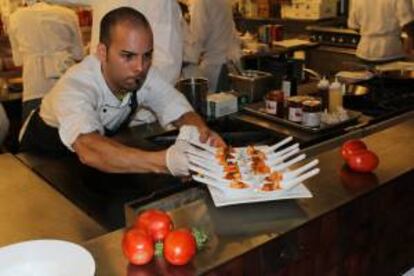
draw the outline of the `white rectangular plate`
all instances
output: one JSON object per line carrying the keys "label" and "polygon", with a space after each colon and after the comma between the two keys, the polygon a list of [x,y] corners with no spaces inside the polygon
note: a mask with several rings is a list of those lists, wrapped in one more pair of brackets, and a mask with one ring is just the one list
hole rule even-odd
{"label": "white rectangular plate", "polygon": [[214,203],[216,207],[220,207],[232,205],[251,203],[264,202],[269,201],[290,199],[303,198],[310,198],[314,196],[312,194],[304,184],[300,184],[289,190],[281,190],[269,192],[253,192],[247,195],[227,196],[217,189],[213,187],[208,186],[211,195]]}

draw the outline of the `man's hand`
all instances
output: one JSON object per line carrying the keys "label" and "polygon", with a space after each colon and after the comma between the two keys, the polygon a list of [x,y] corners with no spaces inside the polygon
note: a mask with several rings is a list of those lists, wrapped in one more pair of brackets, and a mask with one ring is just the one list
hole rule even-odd
{"label": "man's hand", "polygon": [[170,173],[175,176],[189,176],[189,161],[186,152],[190,146],[188,142],[183,140],[177,140],[176,143],[171,146],[167,149],[166,156],[166,165]]}
{"label": "man's hand", "polygon": [[[182,116],[176,121],[174,123],[177,127],[181,127],[185,125],[190,125],[196,127],[198,131],[200,136],[199,135],[200,142],[204,143],[208,142],[211,146],[220,147],[224,147],[227,145],[222,138],[215,132],[210,129],[201,118],[199,115],[193,112],[188,112]],[[187,138],[184,138],[184,140],[191,141]],[[182,134],[180,131],[180,135]]]}
{"label": "man's hand", "polygon": [[218,134],[207,127],[206,126],[204,127],[197,127],[200,135],[199,138],[200,142],[204,143],[208,143],[206,142],[210,143],[208,144],[214,147],[226,147],[226,143],[224,141]]}

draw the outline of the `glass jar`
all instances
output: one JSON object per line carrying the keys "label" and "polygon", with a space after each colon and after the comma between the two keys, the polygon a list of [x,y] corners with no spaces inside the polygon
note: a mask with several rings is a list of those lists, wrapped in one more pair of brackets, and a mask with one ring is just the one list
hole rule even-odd
{"label": "glass jar", "polygon": [[304,126],[311,127],[319,127],[321,122],[321,116],[322,104],[320,100],[319,100],[313,99],[315,100],[307,100],[302,103],[302,123]]}
{"label": "glass jar", "polygon": [[265,97],[265,102],[266,106],[265,111],[266,109],[266,113],[274,115],[281,117],[283,116],[283,105],[284,101],[283,96],[283,91],[277,90],[276,90],[269,92]]}
{"label": "glass jar", "polygon": [[288,116],[288,120],[295,122],[301,123],[302,121],[302,110],[303,106],[302,105],[303,97],[297,96],[293,96],[295,97],[289,97],[287,100]]}

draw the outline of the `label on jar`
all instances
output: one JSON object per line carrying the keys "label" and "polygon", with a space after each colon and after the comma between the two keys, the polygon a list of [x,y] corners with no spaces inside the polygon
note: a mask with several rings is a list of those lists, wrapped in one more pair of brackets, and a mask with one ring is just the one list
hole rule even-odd
{"label": "label on jar", "polygon": [[271,115],[276,115],[277,113],[277,109],[278,105],[277,101],[267,100],[265,100],[266,104],[266,113],[273,114]]}
{"label": "label on jar", "polygon": [[290,121],[297,122],[302,122],[302,107],[289,107],[288,118]]}
{"label": "label on jar", "polygon": [[304,126],[311,127],[318,127],[320,126],[321,118],[321,113],[319,112],[303,112],[302,117],[302,123]]}

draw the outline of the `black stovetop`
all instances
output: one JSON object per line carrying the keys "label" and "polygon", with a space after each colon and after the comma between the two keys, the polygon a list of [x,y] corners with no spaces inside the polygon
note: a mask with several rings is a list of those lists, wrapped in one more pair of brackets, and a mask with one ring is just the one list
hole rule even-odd
{"label": "black stovetop", "polygon": [[361,112],[365,115],[373,117],[377,121],[392,117],[414,109],[414,80],[392,80],[376,78],[366,82],[361,83],[359,84],[369,88],[369,94],[358,98],[354,96],[349,96],[345,95],[344,100],[344,104],[345,108],[353,109]]}

